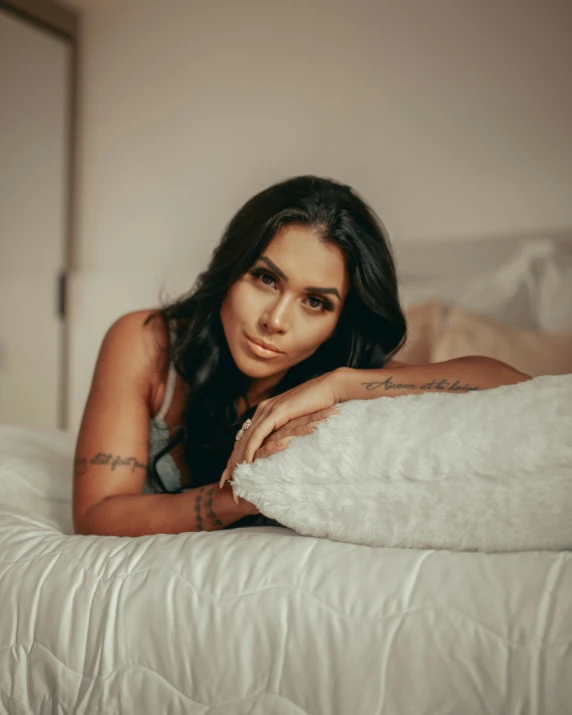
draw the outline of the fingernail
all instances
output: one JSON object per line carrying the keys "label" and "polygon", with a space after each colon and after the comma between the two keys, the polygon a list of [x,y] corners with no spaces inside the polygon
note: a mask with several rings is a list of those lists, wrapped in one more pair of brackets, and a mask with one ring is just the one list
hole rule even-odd
{"label": "fingernail", "polygon": [[239,500],[236,494],[233,493],[233,498],[235,502],[236,506],[237,505],[239,504]]}
{"label": "fingernail", "polygon": [[223,474],[219,482],[219,489],[221,489],[223,487],[224,483],[225,472],[223,472]]}

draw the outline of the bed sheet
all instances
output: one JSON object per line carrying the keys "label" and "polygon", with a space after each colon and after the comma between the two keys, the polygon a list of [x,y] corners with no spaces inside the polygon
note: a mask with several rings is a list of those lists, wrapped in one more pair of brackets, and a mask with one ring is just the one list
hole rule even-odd
{"label": "bed sheet", "polygon": [[0,712],[18,715],[25,713],[186,713],[279,715],[437,715],[564,715],[572,711],[572,562],[571,552],[528,552],[504,554],[459,553],[359,546],[300,536],[281,527],[250,527],[229,531],[131,538],[78,536],[71,533],[71,469],[74,440],[72,433],[2,426],[0,436]]}

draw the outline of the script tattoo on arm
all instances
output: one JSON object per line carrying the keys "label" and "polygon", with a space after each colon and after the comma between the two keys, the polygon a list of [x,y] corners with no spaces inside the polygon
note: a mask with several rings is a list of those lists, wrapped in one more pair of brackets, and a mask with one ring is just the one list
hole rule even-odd
{"label": "script tattoo on arm", "polygon": [[204,523],[203,510],[202,512],[203,502],[203,497],[205,497],[204,504],[207,516],[215,527],[222,526],[224,525],[213,510],[213,497],[215,485],[214,484],[196,488],[197,494],[195,501],[196,530],[201,531],[208,530]]}
{"label": "script tattoo on arm", "polygon": [[146,471],[148,465],[138,461],[135,457],[123,457],[116,455],[100,452],[98,452],[93,458],[89,460],[85,457],[76,457],[74,465],[74,476],[82,476],[88,471],[88,465],[102,465],[109,466],[112,472],[121,467],[129,467],[132,473],[137,469],[143,469]]}
{"label": "script tattoo on arm", "polygon": [[471,386],[467,383],[461,385],[459,379],[452,383],[445,379],[438,380],[434,379],[420,386],[413,384],[408,384],[392,383],[392,375],[384,381],[380,382],[366,382],[360,383],[369,391],[383,388],[387,391],[392,390],[399,389],[426,391],[432,390],[440,392],[465,392],[479,390],[478,386]]}

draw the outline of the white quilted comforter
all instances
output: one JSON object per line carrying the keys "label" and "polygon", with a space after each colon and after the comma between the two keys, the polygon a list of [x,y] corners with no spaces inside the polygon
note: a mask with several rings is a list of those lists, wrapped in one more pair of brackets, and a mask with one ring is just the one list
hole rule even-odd
{"label": "white quilted comforter", "polygon": [[359,546],[302,536],[280,527],[255,527],[219,532],[128,538],[74,536],[71,523],[71,467],[74,439],[72,434],[0,426],[0,712],[13,714],[228,713],[240,715],[565,715],[572,711],[572,552],[466,553]]}

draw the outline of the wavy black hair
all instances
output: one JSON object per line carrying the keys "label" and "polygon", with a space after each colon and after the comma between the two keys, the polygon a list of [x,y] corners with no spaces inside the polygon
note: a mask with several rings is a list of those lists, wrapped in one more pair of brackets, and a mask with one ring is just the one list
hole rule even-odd
{"label": "wavy black hair", "polygon": [[258,193],[239,210],[227,226],[206,270],[200,274],[189,293],[161,307],[147,318],[146,323],[159,314],[167,326],[175,325],[176,338],[168,348],[168,356],[178,373],[189,386],[189,396],[182,414],[182,427],[155,458],[150,468],[150,478],[160,491],[167,491],[157,473],[156,462],[181,441],[194,487],[218,481],[232,451],[239,422],[254,414],[256,404],[239,417],[237,407],[240,396],[245,399],[249,378],[238,370],[228,347],[220,318],[220,308],[229,288],[251,268],[280,228],[288,224],[301,225],[310,229],[325,241],[338,246],[345,257],[350,286],[334,335],[323,343],[309,358],[291,367],[270,394],[277,395],[312,378],[342,366],[365,369],[382,367],[406,339],[406,322],[399,299],[395,264],[388,235],[378,216],[351,187],[333,180],[307,175],[285,180]]}

